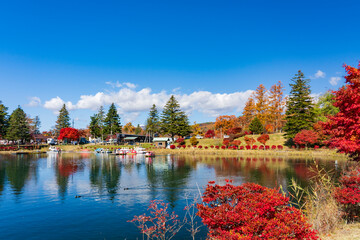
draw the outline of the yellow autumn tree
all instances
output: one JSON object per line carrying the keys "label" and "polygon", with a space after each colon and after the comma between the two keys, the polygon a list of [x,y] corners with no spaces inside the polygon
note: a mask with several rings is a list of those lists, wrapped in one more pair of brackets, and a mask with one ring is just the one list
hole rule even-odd
{"label": "yellow autumn tree", "polygon": [[127,123],[123,128],[123,132],[126,133],[130,134],[134,133],[135,129],[135,128],[132,124],[131,122]]}
{"label": "yellow autumn tree", "polygon": [[222,138],[225,132],[232,128],[237,127],[238,123],[238,120],[236,116],[234,115],[221,115],[216,118],[216,121],[214,126],[217,133],[220,133],[220,137]]}
{"label": "yellow autumn tree", "polygon": [[192,130],[194,136],[199,136],[197,135],[202,136],[204,135],[203,132],[202,127],[201,129],[200,125],[195,122],[194,121],[194,125],[191,126]]}
{"label": "yellow autumn tree", "polygon": [[255,104],[256,114],[256,115],[262,124],[265,125],[267,122],[269,118],[269,100],[267,95],[267,91],[264,85],[262,84],[260,84],[254,93],[254,98],[256,102]]}
{"label": "yellow autumn tree", "polygon": [[256,112],[255,106],[255,102],[252,96],[250,96],[245,104],[245,106],[243,111],[243,115],[241,119],[241,121],[243,124],[243,129],[247,129],[249,126],[251,122],[255,116]]}
{"label": "yellow autumn tree", "polygon": [[284,114],[286,102],[286,99],[283,94],[284,88],[280,80],[279,82],[271,87],[269,97],[269,123],[274,126],[274,130],[277,132],[281,129],[284,124]]}

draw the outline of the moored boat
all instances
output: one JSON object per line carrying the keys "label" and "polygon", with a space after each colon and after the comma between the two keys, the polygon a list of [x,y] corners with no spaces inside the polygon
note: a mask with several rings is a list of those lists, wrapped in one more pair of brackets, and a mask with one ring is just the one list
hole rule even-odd
{"label": "moored boat", "polygon": [[145,153],[145,157],[155,157],[155,153],[152,151],[148,151]]}
{"label": "moored boat", "polygon": [[48,152],[53,153],[57,153],[61,152],[61,149],[57,147],[53,146],[51,146],[50,145],[49,150]]}

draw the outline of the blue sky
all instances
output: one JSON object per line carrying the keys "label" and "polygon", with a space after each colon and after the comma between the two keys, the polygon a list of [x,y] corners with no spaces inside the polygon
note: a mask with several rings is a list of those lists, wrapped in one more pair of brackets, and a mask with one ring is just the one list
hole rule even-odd
{"label": "blue sky", "polygon": [[175,94],[193,122],[213,121],[218,114],[240,114],[244,103],[253,90],[262,82],[268,89],[280,79],[288,92],[290,80],[299,69],[312,78],[311,85],[313,94],[319,94],[331,89],[336,89],[344,83],[343,64],[357,65],[360,59],[360,37],[358,12],[360,1],[125,1],[3,1],[0,5],[0,99],[11,111],[20,104],[30,116],[39,115],[42,122],[42,130],[46,130],[55,124],[57,110],[63,101],[67,104],[76,127],[85,127],[89,121],[89,116],[95,113],[98,106],[104,104],[106,109],[110,102],[115,102],[121,115],[123,124],[130,120],[135,124],[143,124],[151,104],[156,103],[160,108],[171,94]]}

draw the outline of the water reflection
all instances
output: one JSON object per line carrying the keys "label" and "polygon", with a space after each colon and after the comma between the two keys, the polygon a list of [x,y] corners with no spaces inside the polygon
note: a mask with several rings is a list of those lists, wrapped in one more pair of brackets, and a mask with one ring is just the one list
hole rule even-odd
{"label": "water reflection", "polygon": [[[286,192],[289,181],[293,178],[301,185],[306,186],[309,182],[309,178],[313,176],[313,172],[309,169],[315,165],[313,159],[284,158],[253,157],[180,156],[168,155],[148,159],[141,155],[133,156],[118,156],[86,153],[78,154],[61,153],[63,154],[33,155],[0,155],[0,223],[0,230],[4,238],[15,239],[22,239],[26,236],[40,236],[51,239],[71,239],[76,235],[80,239],[132,239],[141,238],[133,224],[126,222],[135,215],[139,215],[145,212],[151,199],[160,199],[168,201],[176,212],[181,215],[185,206],[184,196],[189,193],[198,194],[198,186],[203,190],[208,181],[215,180],[221,184],[225,183],[225,179],[233,179],[235,184],[240,184],[244,182],[254,182],[269,187],[275,187],[282,185]],[[328,171],[333,170],[335,180],[343,168],[347,168],[348,162],[316,159],[317,163]],[[188,238],[184,229],[184,233],[180,233],[178,239]],[[55,229],[55,231],[46,231],[46,229]],[[73,219],[77,219],[75,225]]]}

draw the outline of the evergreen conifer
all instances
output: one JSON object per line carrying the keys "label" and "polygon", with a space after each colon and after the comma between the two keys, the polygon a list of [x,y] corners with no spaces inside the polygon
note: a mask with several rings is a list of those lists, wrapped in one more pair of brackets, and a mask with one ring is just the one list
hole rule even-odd
{"label": "evergreen conifer", "polygon": [[116,107],[114,103],[112,103],[109,108],[108,112],[104,121],[104,132],[105,134],[109,134],[122,133],[122,127],[120,121],[120,116],[118,115]]}
{"label": "evergreen conifer", "polygon": [[309,84],[310,79],[305,79],[304,74],[299,70],[297,74],[292,79],[293,83],[290,84],[291,88],[289,99],[287,102],[287,107],[285,119],[286,119],[286,123],[283,129],[286,133],[285,136],[288,140],[294,138],[297,133],[304,129],[311,129],[312,126],[315,120],[315,116],[313,104],[312,99],[310,95],[311,92]]}
{"label": "evergreen conifer", "polygon": [[258,119],[260,118],[255,117],[250,124],[249,129],[252,132],[256,134],[260,134],[263,133],[264,129],[264,128],[260,120]]}
{"label": "evergreen conifer", "polygon": [[161,131],[165,134],[169,134],[174,141],[174,135],[185,136],[191,133],[191,129],[187,115],[182,111],[181,111],[179,103],[177,101],[173,95],[172,95],[166,104],[163,110],[161,117]]}
{"label": "evergreen conifer", "polygon": [[7,130],[7,134],[6,136],[8,140],[16,141],[20,141],[23,143],[30,140],[30,130],[26,116],[25,112],[22,110],[20,106],[17,107],[10,116],[9,121],[9,126]]}
{"label": "evergreen conifer", "polygon": [[70,123],[70,118],[69,113],[66,108],[65,103],[59,112],[59,114],[56,123],[55,127],[56,131],[56,135],[58,136],[62,128],[67,128],[71,126]]}
{"label": "evergreen conifer", "polygon": [[8,108],[3,105],[1,101],[0,102],[0,139],[5,137],[7,131],[8,125],[8,121],[9,121],[7,112]]}

